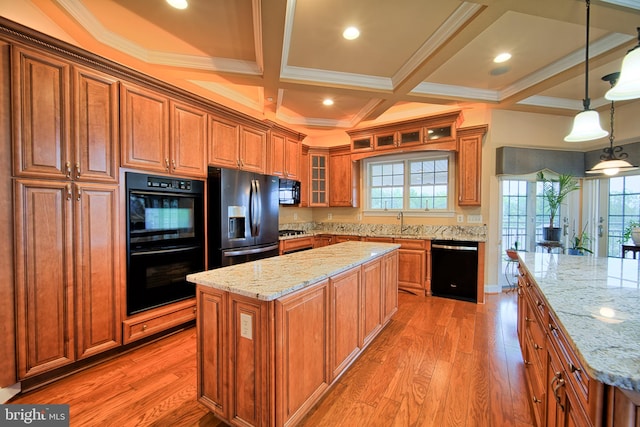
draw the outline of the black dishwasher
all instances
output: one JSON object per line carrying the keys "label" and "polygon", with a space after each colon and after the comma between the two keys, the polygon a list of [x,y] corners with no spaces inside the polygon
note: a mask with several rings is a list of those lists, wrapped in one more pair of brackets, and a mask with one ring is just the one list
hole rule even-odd
{"label": "black dishwasher", "polygon": [[431,246],[431,268],[432,272],[431,283],[432,295],[468,301],[477,302],[478,247],[477,242],[466,241],[434,240]]}

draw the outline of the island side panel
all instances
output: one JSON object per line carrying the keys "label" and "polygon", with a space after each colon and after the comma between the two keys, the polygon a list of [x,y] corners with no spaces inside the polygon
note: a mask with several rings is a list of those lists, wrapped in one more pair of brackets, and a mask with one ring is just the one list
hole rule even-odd
{"label": "island side panel", "polygon": [[227,420],[229,415],[228,407],[228,343],[227,316],[228,293],[198,284],[197,289],[197,361],[198,365],[197,390],[199,402],[204,405],[221,418]]}
{"label": "island side panel", "polygon": [[391,318],[398,310],[398,251],[393,251],[393,252],[385,255],[383,259],[383,322],[385,325],[389,322]]}
{"label": "island side panel", "polygon": [[231,411],[230,418],[232,424],[239,425],[264,426],[270,425],[271,411],[267,408],[273,408],[273,404],[270,400],[268,375],[271,364],[271,349],[269,343],[271,325],[270,320],[274,301],[263,301],[245,297],[235,294],[229,294],[230,336],[230,407]]}
{"label": "island side panel", "polygon": [[361,268],[355,268],[330,278],[329,282],[331,303],[330,320],[330,361],[332,376],[332,381],[339,377],[342,372],[353,362],[361,349],[360,344],[360,323],[361,315],[360,311],[361,303]]}
{"label": "island side panel", "polygon": [[361,336],[360,345],[363,349],[377,335],[382,328],[383,322],[383,278],[382,274],[383,268],[382,257],[372,260],[361,266],[362,274],[361,301],[362,306],[360,311],[362,315],[360,338]]}
{"label": "island side panel", "polygon": [[277,300],[275,308],[276,329],[276,402],[277,406],[276,425],[292,425],[298,422],[326,391],[330,383],[329,362],[329,294],[328,279],[316,285]]}

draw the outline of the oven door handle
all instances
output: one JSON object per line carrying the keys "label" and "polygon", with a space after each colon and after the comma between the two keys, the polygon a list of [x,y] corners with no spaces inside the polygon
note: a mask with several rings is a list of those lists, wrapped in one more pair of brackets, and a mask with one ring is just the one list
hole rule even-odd
{"label": "oven door handle", "polygon": [[280,248],[278,244],[274,244],[276,245],[272,245],[264,247],[248,249],[240,250],[233,250],[223,251],[223,256],[239,256],[260,253],[269,251]]}
{"label": "oven door handle", "polygon": [[188,247],[169,249],[152,250],[136,252],[131,252],[131,256],[145,255],[160,254],[175,253],[188,251],[195,250],[201,248],[198,246],[190,246]]}

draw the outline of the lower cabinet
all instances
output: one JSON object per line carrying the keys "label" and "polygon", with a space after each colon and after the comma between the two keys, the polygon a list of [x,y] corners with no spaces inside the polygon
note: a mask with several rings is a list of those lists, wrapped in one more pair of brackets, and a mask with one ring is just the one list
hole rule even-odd
{"label": "lower cabinet", "polygon": [[15,186],[16,296],[18,378],[24,379],[55,369],[120,345],[121,338],[120,325],[119,266],[118,185],[105,184],[77,183],[62,181],[17,180]]}
{"label": "lower cabinet", "polygon": [[395,251],[273,301],[263,301],[199,285],[196,294],[198,339],[197,356],[198,369],[197,384],[199,401],[224,421],[233,425],[252,426],[294,426],[319,400],[332,384],[361,353],[364,348],[374,339],[397,309],[397,252]]}

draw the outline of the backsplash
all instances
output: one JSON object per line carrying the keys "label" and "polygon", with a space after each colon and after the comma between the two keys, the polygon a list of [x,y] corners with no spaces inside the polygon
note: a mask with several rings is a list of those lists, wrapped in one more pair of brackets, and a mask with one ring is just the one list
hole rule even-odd
{"label": "backsplash", "polygon": [[399,237],[429,239],[480,241],[487,241],[487,227],[484,225],[479,226],[437,225],[405,225],[401,231],[399,224],[362,224],[358,223],[314,222],[301,223],[288,223],[280,224],[279,228],[284,229],[301,230],[307,233],[312,234],[324,233],[331,234],[357,235],[367,237]]}

